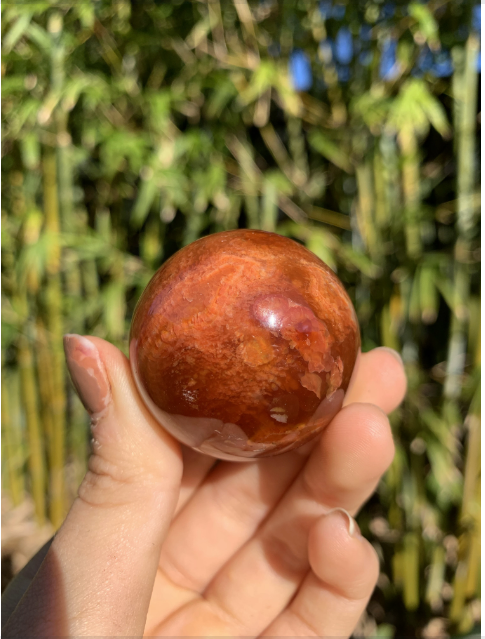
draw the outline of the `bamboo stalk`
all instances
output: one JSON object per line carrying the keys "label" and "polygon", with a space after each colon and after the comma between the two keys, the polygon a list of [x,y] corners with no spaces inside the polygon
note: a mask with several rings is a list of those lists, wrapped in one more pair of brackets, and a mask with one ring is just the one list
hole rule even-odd
{"label": "bamboo stalk", "polygon": [[60,274],[60,249],[59,238],[60,224],[58,202],[56,155],[54,149],[46,146],[43,159],[44,195],[45,231],[51,235],[51,246],[47,269],[47,280],[45,290],[47,325],[50,334],[49,339],[52,356],[53,394],[51,398],[51,411],[53,422],[53,429],[52,456],[50,460],[50,491],[51,521],[55,528],[61,524],[65,514],[64,469],[65,455],[65,423],[64,356],[62,340],[63,330],[62,303],[62,292]]}
{"label": "bamboo stalk", "polygon": [[449,618],[452,623],[459,623],[463,616],[466,598],[466,588],[468,572],[468,567],[467,562],[463,560],[459,560],[455,573],[455,576],[453,582],[453,597],[449,612]]}
{"label": "bamboo stalk", "polygon": [[225,40],[222,14],[220,2],[219,0],[215,0],[208,3],[208,8],[211,25],[211,30],[213,35],[214,47],[215,53],[217,57],[223,57],[227,55],[227,48]]}
{"label": "bamboo stalk", "polygon": [[468,329],[468,334],[467,338],[470,356],[474,367],[479,367],[481,362],[481,328],[480,324],[481,320],[481,302],[479,296],[474,296],[469,299],[468,310],[469,308]]}
{"label": "bamboo stalk", "polygon": [[85,298],[89,303],[99,298],[99,280],[96,262],[94,259],[87,259],[82,261],[80,266],[81,270],[81,277]]}
{"label": "bamboo stalk", "polygon": [[398,149],[395,136],[383,133],[380,139],[379,146],[379,151],[382,156],[382,164],[383,172],[381,176],[376,173],[375,180],[377,181],[382,177],[383,184],[385,185],[385,196],[387,205],[386,212],[386,216],[383,222],[389,224],[393,221],[393,217],[398,215],[402,209],[401,195],[399,186],[400,180],[398,161]]}
{"label": "bamboo stalk", "polygon": [[470,407],[470,411],[466,421],[468,432],[464,474],[464,480],[462,506],[460,516],[460,522],[466,529],[468,551],[467,564],[467,574],[464,587],[464,597],[471,597],[476,594],[479,586],[479,569],[481,545],[480,526],[480,475],[481,425],[480,412],[481,388],[479,384]]}
{"label": "bamboo stalk", "polygon": [[[287,121],[288,142],[293,161],[294,167],[292,172],[293,176],[293,180],[297,186],[301,188],[308,181],[309,175],[309,171],[307,155],[305,147],[305,141],[302,132],[301,119],[296,117],[288,116]],[[302,196],[305,194],[302,192]]]}
{"label": "bamboo stalk", "polygon": [[389,205],[386,190],[386,182],[383,178],[386,170],[383,159],[382,153],[378,145],[374,150],[373,165],[373,175],[374,179],[373,184],[375,197],[374,198],[374,206],[375,210],[374,219],[380,230],[389,224]]}
{"label": "bamboo stalk", "polygon": [[[125,285],[123,263],[121,255],[117,255],[113,260],[111,271],[111,280],[105,291],[105,325],[108,331],[109,336],[121,349],[123,346],[123,339],[125,335],[125,315],[126,311],[125,290]],[[200,217],[196,213],[193,217]]]}
{"label": "bamboo stalk", "polygon": [[404,540],[403,573],[403,599],[407,610],[411,611],[417,609],[419,602],[419,536],[417,532],[410,532],[405,535]]}
{"label": "bamboo stalk", "polygon": [[381,312],[381,339],[382,345],[398,351],[400,350],[400,345],[396,330],[396,326],[391,314],[390,304],[384,306]]}
{"label": "bamboo stalk", "polygon": [[458,624],[456,629],[459,636],[469,636],[469,633],[473,630],[474,622],[472,614],[470,605],[465,605],[464,607],[462,616]]}
{"label": "bamboo stalk", "polygon": [[468,241],[476,234],[476,207],[474,207],[474,191],[476,179],[475,151],[476,143],[475,137],[476,129],[476,108],[478,81],[477,68],[477,60],[480,43],[477,36],[472,34],[467,40],[465,55],[465,65],[463,81],[463,94],[454,98],[462,102],[458,121],[457,134],[458,141],[457,148],[457,157],[458,161],[457,170],[457,225],[460,236]]}
{"label": "bamboo stalk", "polygon": [[165,225],[161,225],[159,218],[147,221],[146,228],[141,238],[140,245],[140,253],[144,263],[152,269],[154,269],[162,263],[163,253],[163,245],[161,239],[161,233],[164,233]]}
{"label": "bamboo stalk", "polygon": [[52,356],[45,327],[39,316],[36,321],[36,347],[37,377],[39,394],[41,402],[41,414],[44,434],[47,445],[47,453],[50,473],[56,459],[55,440],[54,436],[55,428],[55,418],[52,402],[55,397],[55,393]]}
{"label": "bamboo stalk", "polygon": [[278,195],[276,187],[270,180],[266,180],[264,187],[262,202],[261,225],[262,230],[274,232],[276,228],[278,209]]}
{"label": "bamboo stalk", "polygon": [[455,73],[462,75],[454,81],[454,89],[460,92],[453,97],[458,104],[456,111],[457,159],[457,224],[458,237],[455,248],[454,307],[450,332],[444,393],[445,397],[451,399],[457,398],[460,394],[466,353],[467,327],[467,310],[470,287],[469,269],[466,260],[470,241],[476,232],[474,200],[474,188],[476,179],[475,148],[477,81],[476,63],[479,43],[475,35],[471,35],[467,40],[463,70],[458,67]]}
{"label": "bamboo stalk", "polygon": [[31,488],[37,522],[41,525],[45,524],[46,514],[45,487],[46,483],[46,475],[42,437],[37,400],[37,393],[33,358],[29,342],[25,334],[21,333],[18,339],[18,361],[20,373],[23,406],[25,414],[29,444],[28,464],[30,473]]}
{"label": "bamboo stalk", "polygon": [[421,269],[419,265],[415,272],[410,289],[409,293],[408,312],[409,321],[415,324],[419,324],[421,320],[421,300],[420,277]]}
{"label": "bamboo stalk", "polygon": [[260,134],[268,149],[277,163],[279,167],[288,178],[293,182],[293,169],[290,157],[281,139],[276,132],[270,121],[264,127],[260,128]]}
{"label": "bamboo stalk", "polygon": [[250,6],[246,0],[233,0],[235,8],[242,26],[242,31],[244,40],[247,46],[247,51],[248,57],[259,59],[259,52],[256,39],[255,26]]}
{"label": "bamboo stalk", "polygon": [[351,230],[351,222],[349,217],[340,213],[327,209],[321,207],[313,206],[309,214],[309,218],[318,221],[346,230]]}
{"label": "bamboo stalk", "polygon": [[407,252],[410,259],[415,260],[421,256],[422,252],[422,248],[419,218],[419,211],[421,199],[420,192],[420,175],[418,149],[418,145],[415,133],[413,127],[405,127],[399,133],[399,142],[402,153],[402,180],[404,204],[405,222],[404,226]]}
{"label": "bamboo stalk", "polygon": [[470,533],[468,561],[468,572],[465,587],[465,595],[468,599],[474,596],[479,596],[480,586],[480,567],[481,545],[481,531],[479,507],[480,501],[480,483],[477,479],[476,493],[477,497],[477,510],[473,527]]}
{"label": "bamboo stalk", "polygon": [[[468,432],[467,439],[464,475],[463,493],[460,517],[461,522],[465,525],[469,519],[474,517],[479,508],[474,494],[476,485],[480,474],[481,430],[480,409],[478,404],[477,409],[471,411],[467,417],[466,422]],[[475,392],[480,394],[480,385]]]}
{"label": "bamboo stalk", "polygon": [[420,297],[421,319],[424,324],[432,324],[436,321],[438,313],[439,302],[437,290],[435,283],[435,269],[427,264],[423,264],[421,268],[419,277]]}
{"label": "bamboo stalk", "polygon": [[425,598],[432,608],[436,608],[439,604],[441,600],[441,594],[445,576],[445,551],[442,545],[437,545],[433,550],[433,554],[428,579]]}
{"label": "bamboo stalk", "polygon": [[19,438],[16,436],[19,429],[19,424],[14,425],[11,410],[11,385],[7,384],[5,371],[3,368],[1,378],[1,411],[3,442],[2,451],[5,455],[4,462],[4,466],[8,480],[7,490],[14,506],[20,504],[24,496],[24,477],[22,471],[23,458]]}
{"label": "bamboo stalk", "polygon": [[[66,231],[73,231],[72,222],[73,207],[72,186],[73,185],[71,158],[72,141],[67,127],[68,115],[61,101],[54,112],[56,134],[57,176],[59,188],[58,193],[59,207],[61,212],[62,228]],[[63,31],[63,17],[59,12],[55,12],[49,18],[48,27],[51,37],[51,87],[54,92],[61,93],[64,87],[65,77],[65,48],[62,41]]]}
{"label": "bamboo stalk", "polygon": [[372,259],[378,261],[381,257],[379,248],[379,244],[377,233],[377,229],[374,218],[375,197],[374,197],[372,169],[370,162],[362,162],[356,166],[356,175],[358,191],[358,203],[356,208],[357,220],[361,236]]}
{"label": "bamboo stalk", "polygon": [[467,327],[467,304],[470,288],[470,278],[467,265],[458,263],[455,263],[455,269],[453,293],[453,312],[451,321],[446,370],[446,378],[444,388],[444,396],[448,399],[454,400],[458,398],[460,394],[462,385],[462,377],[465,365],[466,351]]}

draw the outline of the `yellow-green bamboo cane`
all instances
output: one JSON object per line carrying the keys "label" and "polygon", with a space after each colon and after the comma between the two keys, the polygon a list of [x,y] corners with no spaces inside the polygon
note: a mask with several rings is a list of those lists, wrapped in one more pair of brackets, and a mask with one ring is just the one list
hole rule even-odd
{"label": "yellow-green bamboo cane", "polygon": [[44,152],[43,163],[45,229],[49,235],[51,243],[49,258],[47,266],[47,279],[45,292],[50,349],[52,357],[53,393],[51,400],[51,410],[53,425],[51,456],[49,460],[51,481],[50,490],[51,521],[55,528],[61,524],[65,514],[64,465],[65,461],[65,392],[64,388],[65,372],[64,357],[62,339],[63,334],[62,295],[60,272],[60,247],[59,236],[60,226],[58,204],[57,173],[56,153],[52,147],[46,147]]}
{"label": "yellow-green bamboo cane", "polygon": [[11,391],[7,382],[4,370],[2,370],[1,381],[1,411],[3,443],[2,450],[4,463],[7,471],[6,473],[8,485],[3,487],[9,494],[14,506],[19,505],[24,497],[24,479],[22,471],[22,452],[16,435],[19,430],[19,424],[14,425],[12,420],[11,407]]}
{"label": "yellow-green bamboo cane", "polygon": [[358,200],[356,209],[357,217],[357,221],[361,235],[364,240],[367,249],[371,257],[375,261],[379,261],[381,257],[380,250],[381,243],[378,240],[378,231],[374,216],[375,202],[375,195],[373,187],[373,182],[372,167],[370,161],[366,161],[358,164],[356,168],[356,173],[358,192]]}
{"label": "yellow-green bamboo cane", "polygon": [[421,197],[420,192],[420,174],[418,150],[418,144],[415,132],[412,126],[407,126],[402,128],[399,134],[399,142],[402,153],[402,182],[404,202],[405,220],[405,231],[406,247],[409,258],[416,260],[421,256],[422,250],[421,233],[419,219],[419,210]]}
{"label": "yellow-green bamboo cane", "polygon": [[20,373],[23,406],[25,413],[29,443],[28,463],[30,472],[31,490],[34,503],[36,518],[39,525],[44,525],[46,517],[46,502],[45,498],[46,476],[41,426],[40,424],[35,371],[31,346],[26,335],[21,333],[18,339],[18,361]]}
{"label": "yellow-green bamboo cane", "polygon": [[476,231],[475,223],[474,191],[476,180],[475,153],[476,107],[478,77],[476,70],[476,64],[479,44],[476,36],[472,35],[467,41],[463,71],[459,67],[455,73],[461,73],[462,77],[454,83],[454,88],[461,92],[453,98],[458,102],[456,127],[457,143],[457,196],[458,201],[457,224],[458,237],[455,249],[455,263],[454,301],[447,360],[447,374],[444,390],[445,397],[456,400],[461,390],[461,379],[465,365],[467,310],[470,286],[470,277],[467,263],[470,241]]}

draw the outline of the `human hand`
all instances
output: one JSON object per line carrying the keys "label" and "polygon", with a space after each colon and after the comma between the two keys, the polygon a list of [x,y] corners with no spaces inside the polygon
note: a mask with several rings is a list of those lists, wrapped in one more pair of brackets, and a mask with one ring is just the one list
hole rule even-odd
{"label": "human hand", "polygon": [[378,577],[378,559],[372,547],[359,533],[353,516],[372,493],[392,459],[394,450],[387,414],[401,402],[407,386],[402,365],[394,352],[381,348],[360,356],[343,408],[316,441],[289,453],[251,463],[220,462],[182,447],[154,421],[137,392],[127,359],[113,346],[99,338],[66,337],[66,350],[72,379],[92,419],[93,449],[87,474],[67,518],[49,546],[29,563],[6,594],[5,611],[2,604],[3,637],[108,636],[309,636],[350,636],[365,607]]}

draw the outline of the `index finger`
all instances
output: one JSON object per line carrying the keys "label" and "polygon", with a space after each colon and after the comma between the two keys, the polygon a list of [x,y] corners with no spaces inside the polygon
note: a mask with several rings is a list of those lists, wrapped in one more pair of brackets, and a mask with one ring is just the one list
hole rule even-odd
{"label": "index finger", "polygon": [[401,357],[395,350],[385,347],[379,347],[367,353],[360,353],[357,360],[351,382],[344,400],[344,406],[354,403],[369,403],[375,405],[388,414],[395,410],[403,400],[406,392],[407,384],[406,376]]}

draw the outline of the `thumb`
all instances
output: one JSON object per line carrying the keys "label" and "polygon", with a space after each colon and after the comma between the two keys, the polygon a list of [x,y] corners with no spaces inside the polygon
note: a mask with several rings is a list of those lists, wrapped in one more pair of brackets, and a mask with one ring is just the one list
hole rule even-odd
{"label": "thumb", "polygon": [[162,544],[176,506],[182,471],[182,460],[179,445],[155,421],[144,405],[136,389],[127,358],[113,346],[101,339],[67,335],[65,339],[66,357],[72,380],[84,405],[92,419],[93,449],[88,471],[80,487],[78,496],[58,533],[35,579],[4,630],[10,636],[83,636],[142,636]]}

